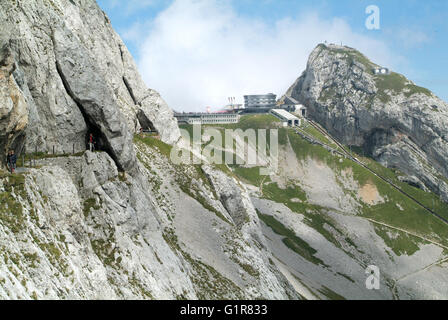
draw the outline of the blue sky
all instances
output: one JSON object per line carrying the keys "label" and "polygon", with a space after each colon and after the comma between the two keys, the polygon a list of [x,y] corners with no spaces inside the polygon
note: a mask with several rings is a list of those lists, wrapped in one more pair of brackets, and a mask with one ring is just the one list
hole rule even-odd
{"label": "blue sky", "polygon": [[[133,55],[148,86],[159,91],[173,109],[203,111],[208,105],[215,109],[227,103],[227,97],[234,96],[241,102],[242,94],[271,92],[281,95],[305,68],[308,55],[318,43],[325,41],[344,44],[357,48],[375,62],[389,67],[406,76],[417,84],[428,88],[448,102],[448,82],[446,74],[448,70],[448,1],[440,0],[417,1],[413,0],[400,1],[396,0],[369,1],[359,0],[130,0],[97,0]],[[369,30],[364,26],[368,15],[365,11],[368,5],[376,5],[380,10],[380,30]]]}

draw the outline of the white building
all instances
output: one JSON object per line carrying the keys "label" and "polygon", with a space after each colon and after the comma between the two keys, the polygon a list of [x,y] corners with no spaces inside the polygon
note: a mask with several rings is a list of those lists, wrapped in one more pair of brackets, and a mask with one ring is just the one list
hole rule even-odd
{"label": "white building", "polygon": [[301,119],[300,119],[296,116],[283,109],[273,109],[269,112],[272,114],[276,117],[280,119],[283,123],[284,126],[290,126],[292,127],[301,125]]}
{"label": "white building", "polygon": [[179,123],[186,123],[191,125],[198,124],[231,124],[238,123],[240,119],[240,115],[236,113],[179,113],[174,115],[178,120]]}
{"label": "white building", "polygon": [[240,119],[240,115],[235,113],[213,113],[209,114],[202,114],[201,117],[201,123],[204,124],[229,124],[238,123]]}
{"label": "white building", "polygon": [[307,116],[307,108],[304,106],[300,104],[295,106],[295,111],[293,111],[301,116],[301,117],[306,118]]}
{"label": "white building", "polygon": [[295,99],[291,97],[287,96],[285,96],[283,100],[280,103],[280,107],[287,110],[288,111],[293,112],[300,115],[301,117],[306,118],[307,116],[307,108],[301,104]]}
{"label": "white building", "polygon": [[376,75],[386,75],[390,74],[390,70],[388,68],[384,68],[380,67],[382,68],[375,68],[373,69],[373,73]]}

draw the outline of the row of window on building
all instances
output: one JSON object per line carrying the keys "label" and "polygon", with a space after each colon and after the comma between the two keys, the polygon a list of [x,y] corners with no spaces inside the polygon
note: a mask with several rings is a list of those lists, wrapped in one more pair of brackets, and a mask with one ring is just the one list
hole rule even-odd
{"label": "row of window on building", "polygon": [[184,115],[176,116],[179,123],[196,124],[217,124],[238,123],[240,119],[240,114],[191,114],[189,115]]}

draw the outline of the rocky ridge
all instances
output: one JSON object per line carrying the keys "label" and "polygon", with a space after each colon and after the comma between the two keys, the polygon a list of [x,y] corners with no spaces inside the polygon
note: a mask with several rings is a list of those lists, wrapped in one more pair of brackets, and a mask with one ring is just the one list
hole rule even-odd
{"label": "rocky ridge", "polygon": [[344,144],[360,147],[368,154],[381,163],[391,168],[397,168],[406,175],[403,180],[412,181],[413,184],[432,190],[448,202],[448,173],[446,165],[448,161],[448,105],[428,90],[418,86],[401,75],[394,72],[387,74],[374,74],[373,70],[379,67],[355,49],[343,46],[319,44],[310,55],[306,70],[288,90],[285,96],[294,98],[307,106],[310,117],[318,122]]}

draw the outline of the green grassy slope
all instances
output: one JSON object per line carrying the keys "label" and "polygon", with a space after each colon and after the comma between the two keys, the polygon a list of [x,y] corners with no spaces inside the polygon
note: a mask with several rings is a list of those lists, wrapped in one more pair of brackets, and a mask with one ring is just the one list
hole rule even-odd
{"label": "green grassy slope", "polygon": [[[368,184],[374,185],[385,202],[375,205],[369,205],[362,202],[359,214],[374,221],[398,228],[448,246],[447,236],[448,232],[448,225],[433,216],[397,190],[361,166],[348,159],[333,154],[321,146],[313,145],[303,139],[291,129],[279,127],[277,119],[270,115],[249,115],[243,116],[240,123],[228,125],[204,126],[217,128],[218,130],[231,129],[264,129],[279,128],[279,145],[284,146],[289,142],[298,160],[315,159],[327,165],[338,175],[347,170],[353,173],[354,180],[361,186]],[[289,185],[285,188],[280,188],[277,183],[272,182],[269,176],[260,176],[258,167],[248,168],[236,165],[230,165],[231,170],[241,181],[259,187],[263,184],[262,197],[276,202],[283,203],[293,211],[306,215],[306,223],[318,231],[337,246],[342,247],[339,242],[324,226],[329,225],[337,230],[337,226],[326,213],[326,208],[308,202],[306,193],[297,185]],[[388,169],[373,160],[354,153],[358,158],[372,169],[392,181],[417,199],[443,216],[448,217],[448,205],[440,200],[438,196],[432,193],[423,191],[398,180],[400,172]],[[376,233],[386,242],[396,254],[411,254],[418,250],[418,244],[427,243],[420,238],[397,231],[396,239],[391,239],[385,231],[384,226],[378,225],[375,229]],[[332,142],[311,126],[305,126],[304,131],[313,136],[318,140],[334,146]],[[286,237],[290,243],[294,243],[294,239],[290,238],[287,233]],[[264,213],[260,213],[263,220],[267,220]],[[184,126],[186,130],[191,130],[191,126]]]}
{"label": "green grassy slope", "polygon": [[[428,244],[429,240],[444,246],[448,246],[448,225],[431,215],[397,190],[362,166],[348,159],[334,154],[320,146],[311,144],[295,133],[292,129],[279,127],[278,121],[270,115],[251,115],[242,117],[241,123],[229,125],[203,126],[203,129],[215,128],[222,132],[226,129],[265,129],[278,128],[280,149],[290,144],[298,161],[313,159],[317,162],[331,169],[338,178],[348,171],[360,188],[367,184],[375,186],[384,202],[372,205],[359,201],[359,206],[356,212],[340,212],[336,210],[338,214],[353,215],[367,219],[372,222],[372,230],[379,236],[395,255],[412,255],[420,250],[421,244]],[[261,198],[284,204],[293,212],[303,215],[303,222],[315,230],[326,239],[362,265],[359,254],[367,253],[368,248],[364,248],[355,235],[358,230],[350,230],[350,225],[344,226],[329,213],[329,209],[315,201],[311,203],[306,192],[300,185],[300,181],[289,181],[283,186],[279,185],[278,178],[260,175],[260,167],[248,167],[236,165],[221,165],[217,167],[227,174],[235,176],[244,183],[260,187]],[[322,267],[332,267],[326,265],[322,256],[317,257],[316,252],[320,249],[313,244],[308,243],[295,231],[278,220],[268,212],[257,211],[260,220],[276,234],[280,236],[284,245],[294,253],[308,261]],[[353,154],[370,168],[388,179],[429,207],[448,218],[448,205],[442,202],[435,194],[426,192],[399,181],[400,172],[386,168],[373,160],[359,155],[353,149]],[[137,145],[144,144],[168,156],[171,151],[170,147],[152,138],[136,138]],[[195,165],[187,176],[180,173],[178,183],[182,186],[190,186],[192,177],[207,182],[201,174],[200,166]],[[303,127],[308,134],[327,144],[335,146],[329,139],[311,126]],[[212,211],[206,200],[193,190],[192,196]],[[330,299],[343,299],[338,293],[322,289]],[[341,183],[340,188],[357,199],[358,194],[351,189],[346,189]],[[192,132],[192,126],[183,126],[187,131]],[[350,275],[339,274],[352,282]],[[330,182],[322,180],[322,184]],[[204,143],[202,148],[209,144]]]}
{"label": "green grassy slope", "polygon": [[[310,157],[324,163],[332,169],[337,175],[346,170],[353,172],[354,179],[361,187],[367,183],[375,185],[380,195],[385,199],[384,203],[373,205],[363,204],[360,213],[363,217],[417,234],[447,246],[448,225],[431,215],[397,190],[361,166],[348,159],[336,156],[322,147],[308,143],[291,129],[280,128],[279,133],[279,143],[284,146],[289,140],[298,160],[304,160]],[[263,182],[263,197],[278,202],[283,203],[292,210],[306,215],[309,224],[326,236],[327,239],[336,244],[337,240],[322,227],[325,223],[334,226],[330,218],[324,214],[326,209],[314,204],[310,204],[307,200],[305,192],[295,185],[288,186],[285,190],[281,188],[268,177],[260,176],[258,168],[245,168],[234,165],[231,170],[244,182],[258,186]],[[434,208],[440,214],[448,218],[448,205],[440,200],[438,196],[432,193],[423,191],[398,180],[400,172],[388,169],[373,160],[356,155],[362,161],[375,171],[388,178],[407,192],[429,207]],[[396,239],[390,239],[382,228],[378,227],[376,231],[397,254],[406,253],[410,254],[417,250],[416,244],[426,242],[418,238],[399,233]],[[258,128],[263,124],[268,128],[273,125],[264,123],[256,116],[246,116],[241,126],[242,129],[253,127]],[[332,143],[319,132],[313,128],[307,127],[306,132],[314,136],[319,140],[329,144]],[[232,125],[233,129],[240,125]],[[296,199],[301,199],[298,203]]]}

